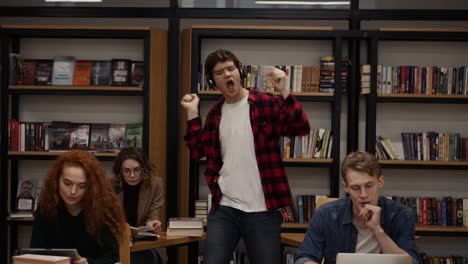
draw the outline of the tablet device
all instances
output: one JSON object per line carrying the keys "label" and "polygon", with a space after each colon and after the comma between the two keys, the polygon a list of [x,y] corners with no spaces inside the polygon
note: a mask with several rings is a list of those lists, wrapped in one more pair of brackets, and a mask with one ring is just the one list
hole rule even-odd
{"label": "tablet device", "polygon": [[404,254],[378,254],[356,253],[338,253],[337,255],[336,264],[377,264],[375,263],[382,264],[412,264],[412,259],[410,255]]}
{"label": "tablet device", "polygon": [[77,260],[81,258],[76,249],[55,249],[35,248],[24,248],[19,250],[19,254],[36,254],[43,255],[62,256],[66,256],[70,257],[72,261]]}

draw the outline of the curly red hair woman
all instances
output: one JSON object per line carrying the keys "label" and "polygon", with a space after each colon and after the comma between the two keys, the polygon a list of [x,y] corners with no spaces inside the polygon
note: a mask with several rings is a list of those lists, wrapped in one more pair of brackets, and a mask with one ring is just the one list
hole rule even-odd
{"label": "curly red hair woman", "polygon": [[88,152],[77,150],[68,152],[57,158],[50,169],[47,177],[44,182],[38,207],[35,216],[30,246],[36,248],[76,248],[82,259],[72,262],[76,264],[97,263],[95,264],[116,263],[119,259],[119,243],[122,239],[125,221],[123,211],[103,168],[99,161]]}

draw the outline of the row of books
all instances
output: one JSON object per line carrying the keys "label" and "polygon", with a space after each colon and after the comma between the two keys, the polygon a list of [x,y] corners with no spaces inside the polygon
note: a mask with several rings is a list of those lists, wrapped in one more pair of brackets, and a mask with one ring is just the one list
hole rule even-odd
{"label": "row of books", "polygon": [[468,226],[468,198],[459,198],[448,196],[440,198],[440,199],[432,197],[408,197],[392,196],[391,199],[401,203],[413,209],[416,219],[417,225],[427,225],[450,226]]}
{"label": "row of books", "polygon": [[132,61],[128,59],[113,59],[109,61],[101,60],[91,61],[93,60],[77,60],[74,56],[58,57],[52,60],[48,59],[34,60],[36,59],[23,59],[21,54],[10,54],[10,85],[52,85],[97,86],[130,86],[143,87],[145,72],[144,63],[140,61]]}
{"label": "row of books", "polygon": [[376,154],[378,159],[393,159],[416,160],[429,160],[452,161],[468,161],[468,138],[462,138],[459,133],[439,132],[429,131],[431,132],[401,132],[401,142],[391,142],[390,139],[380,136],[376,139]]}
{"label": "row of books", "polygon": [[305,136],[287,137],[282,137],[280,140],[280,146],[282,154],[284,159],[295,158],[329,158],[332,156],[332,152],[333,138],[332,133],[329,129],[319,128],[317,129],[312,129],[309,134]]}
{"label": "row of books", "polygon": [[292,206],[287,206],[282,208],[281,210],[283,217],[283,221],[287,222],[308,223],[311,219],[316,209],[322,204],[323,204],[325,199],[328,199],[328,197],[324,195],[300,194],[296,196],[296,204]]}
{"label": "row of books", "polygon": [[[468,198],[458,198],[447,196],[440,199],[429,197],[411,197],[391,196],[387,198],[401,203],[413,209],[417,226],[418,225],[458,226],[468,226]],[[296,202],[295,206],[289,206],[282,208],[282,213],[284,222],[309,223],[312,218],[315,211],[319,204],[323,204],[322,200],[328,198],[323,195],[304,194],[296,195]]]}
{"label": "row of books", "polygon": [[431,256],[426,253],[422,252],[420,254],[421,260],[421,264],[463,264],[468,263],[468,257],[454,255],[450,256]]}
{"label": "row of books", "polygon": [[[429,67],[408,65],[390,66],[378,65],[378,81],[377,92],[380,94],[426,94],[455,95],[468,95],[468,66],[463,66],[446,67],[434,66]],[[370,65],[362,65],[361,70],[361,87],[370,87]]]}
{"label": "row of books", "polygon": [[426,133],[424,132],[402,132],[401,135],[403,147],[403,152],[405,160],[433,160],[456,161],[468,161],[468,138],[461,138],[459,133],[439,132],[430,131]]}
{"label": "row of books", "polygon": [[142,148],[143,128],[142,123],[112,124],[101,123],[89,124],[53,121],[54,122],[22,122],[11,120],[8,123],[8,143],[10,151],[61,151],[73,149],[80,149],[105,152],[110,151],[117,151],[126,146],[130,146]]}
{"label": "row of books", "polygon": [[[285,65],[281,66],[275,65],[244,65],[243,67],[246,77],[244,80],[244,87],[255,89],[259,91],[272,93],[275,92],[274,86],[269,73],[274,67],[281,69],[286,73],[285,85],[293,92],[334,92],[334,57],[330,56],[320,58],[320,66],[292,65]],[[208,91],[210,88],[205,79],[205,65],[202,63],[197,86],[199,91]],[[341,78],[342,82],[340,86],[344,91],[347,86],[349,67],[349,59],[343,59],[343,69],[341,73]]]}
{"label": "row of books", "polygon": [[393,143],[391,142],[389,138],[385,138],[381,136],[378,136],[376,140],[376,156],[378,159],[387,160],[396,160],[402,158],[399,153],[394,147]]}
{"label": "row of books", "polygon": [[[320,75],[319,92],[334,92],[335,82],[335,58],[332,56],[325,56],[320,58]],[[343,58],[341,62],[342,67],[340,73],[340,82],[339,86],[340,90],[344,93],[347,91],[349,76],[350,60],[347,58]]]}
{"label": "row of books", "polygon": [[317,207],[317,201],[321,199],[322,198],[326,198],[326,196],[322,195],[315,195],[301,194],[296,196],[297,219],[297,222],[302,223],[309,223]]}

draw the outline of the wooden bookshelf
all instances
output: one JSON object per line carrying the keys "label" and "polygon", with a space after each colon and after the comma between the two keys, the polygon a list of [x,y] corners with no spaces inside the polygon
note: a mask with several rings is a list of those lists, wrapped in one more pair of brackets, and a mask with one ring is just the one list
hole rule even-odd
{"label": "wooden bookshelf", "polygon": [[[58,156],[63,155],[66,151],[8,151],[8,158],[11,160],[55,160]],[[98,152],[90,151],[91,154],[95,156],[98,160],[105,161],[113,161],[118,153],[116,152]]]}
{"label": "wooden bookshelf", "polygon": [[440,98],[442,99],[449,98],[456,99],[454,98],[461,99],[468,99],[468,95],[459,95],[449,94],[451,95],[445,94],[378,94],[378,97],[385,98]]}
{"label": "wooden bookshelf", "polygon": [[63,90],[86,91],[124,91],[143,92],[143,87],[119,86],[84,86],[62,85],[10,85],[9,88],[11,90]]}
{"label": "wooden bookshelf", "polygon": [[11,24],[3,24],[0,28],[9,29],[36,29],[59,30],[133,30],[131,31],[140,30],[150,30],[151,28],[147,26],[91,26],[85,25],[87,26],[75,25],[31,25]]}
{"label": "wooden bookshelf", "polygon": [[333,163],[333,158],[286,158],[288,159],[283,159],[283,162],[286,163],[296,162],[311,163],[329,163],[329,164]]}
{"label": "wooden bookshelf", "polygon": [[468,166],[468,161],[452,161],[432,160],[379,160],[380,165],[418,165],[423,166],[428,165],[449,166]]}
{"label": "wooden bookshelf", "polygon": [[466,233],[467,236],[468,234],[468,227],[466,226],[417,226],[416,228],[416,232],[435,232],[454,233]]}
{"label": "wooden bookshelf", "polygon": [[308,225],[308,223],[290,222],[283,222],[281,226],[284,229],[300,229],[304,230],[307,229]]}
{"label": "wooden bookshelf", "polygon": [[23,222],[28,223],[33,221],[34,219],[34,217],[14,217],[8,216],[7,219],[7,221],[14,222]]}
{"label": "wooden bookshelf", "polygon": [[[309,96],[326,97],[330,97],[334,96],[334,93],[316,92],[292,92],[290,93],[298,97],[305,96]],[[198,91],[198,94],[203,95],[221,95],[221,92],[217,90],[204,90],[202,91]],[[273,92],[273,94],[280,95],[278,92]],[[468,96],[466,96],[464,97],[468,97]]]}

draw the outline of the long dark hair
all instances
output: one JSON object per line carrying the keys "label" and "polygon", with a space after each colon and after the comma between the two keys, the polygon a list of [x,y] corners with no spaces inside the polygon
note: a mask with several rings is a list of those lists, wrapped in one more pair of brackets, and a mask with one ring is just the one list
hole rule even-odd
{"label": "long dark hair", "polygon": [[140,163],[142,170],[143,180],[148,179],[157,173],[156,168],[141,150],[137,148],[133,147],[126,147],[121,149],[116,158],[114,162],[113,168],[113,172],[114,176],[113,179],[113,183],[114,187],[121,186],[123,179],[121,169],[122,165],[125,160],[132,159]]}

